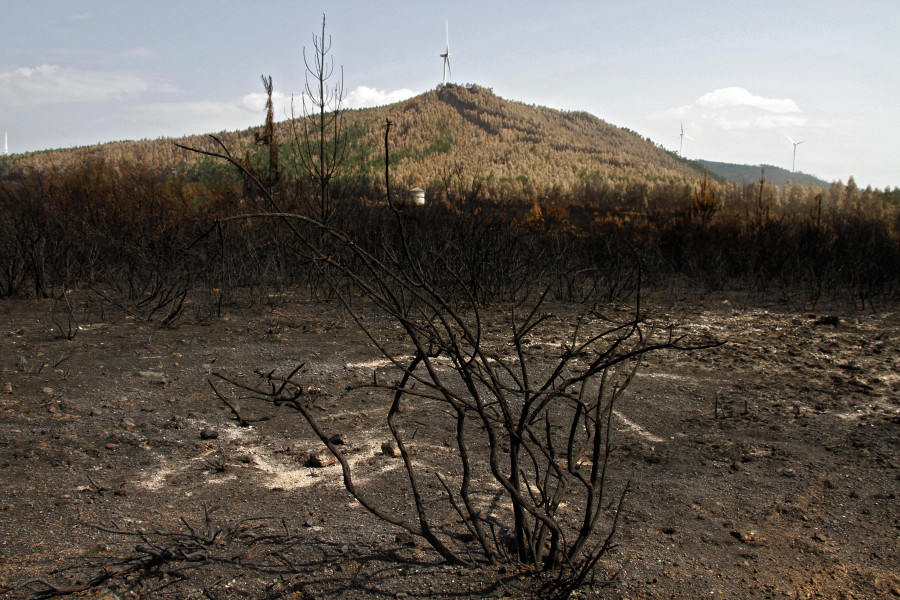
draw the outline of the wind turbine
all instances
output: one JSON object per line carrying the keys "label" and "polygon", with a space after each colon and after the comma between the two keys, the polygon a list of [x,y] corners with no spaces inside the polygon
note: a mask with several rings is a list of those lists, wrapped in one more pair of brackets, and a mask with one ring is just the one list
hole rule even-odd
{"label": "wind turbine", "polygon": [[805,140],[796,142],[789,136],[786,133],[785,135],[787,138],[793,145],[793,154],[792,169],[792,173],[795,172],[796,154],[797,146],[805,142]]}
{"label": "wind turbine", "polygon": [[[450,71],[450,64],[449,57],[450,59],[449,38],[449,27],[448,22],[445,22],[446,30],[446,48],[445,52],[439,55],[444,59],[443,65],[444,69],[443,74],[443,85],[447,85],[447,76]],[[452,78],[452,72],[451,75]]]}
{"label": "wind turbine", "polygon": [[684,137],[691,141],[696,141],[691,137],[684,133],[683,122],[682,120],[681,125],[680,141],[679,152],[679,157],[683,157],[682,151],[683,147],[683,143]]}

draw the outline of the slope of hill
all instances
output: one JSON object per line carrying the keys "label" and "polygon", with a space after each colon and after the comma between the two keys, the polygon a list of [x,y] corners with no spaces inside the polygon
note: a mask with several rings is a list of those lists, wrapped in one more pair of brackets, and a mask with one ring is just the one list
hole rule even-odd
{"label": "slope of hill", "polygon": [[361,142],[368,148],[378,148],[376,141],[382,134],[385,119],[391,119],[395,125],[392,141],[395,174],[408,184],[425,185],[443,181],[453,173],[482,177],[491,182],[543,188],[557,187],[569,190],[581,181],[602,178],[612,181],[680,181],[698,177],[698,172],[671,154],[633,133],[611,125],[585,112],[566,112],[505,100],[483,87],[447,85],[409,100],[386,107],[361,111],[355,117],[367,134]]}
{"label": "slope of hill", "polygon": [[[691,165],[632,132],[611,125],[585,112],[564,112],[502,99],[484,87],[447,85],[402,102],[378,108],[345,111],[344,115],[350,149],[347,171],[378,181],[383,177],[384,145],[383,138],[386,119],[392,120],[391,138],[392,180],[397,185],[440,187],[476,177],[495,192],[543,194],[555,190],[567,193],[584,181],[606,180],[612,185],[640,182],[667,184],[697,179],[701,174]],[[130,161],[166,171],[194,168],[207,159],[178,149],[173,142],[200,148],[211,148],[210,140],[204,134],[184,138],[115,142],[96,146],[31,153],[10,157],[5,161],[7,170],[29,165],[39,168],[58,168],[85,157],[102,157],[112,162]],[[253,151],[253,128],[243,131],[216,134],[237,156]],[[290,170],[294,148],[290,123],[282,122],[277,125],[282,161]]]}
{"label": "slope of hill", "polygon": [[790,172],[785,169],[771,165],[743,165],[703,160],[696,160],[702,167],[729,181],[739,184],[745,184],[759,181],[764,168],[766,181],[776,185],[782,186],[788,182],[805,186],[814,185],[824,189],[829,188],[831,184],[812,175],[799,172]]}

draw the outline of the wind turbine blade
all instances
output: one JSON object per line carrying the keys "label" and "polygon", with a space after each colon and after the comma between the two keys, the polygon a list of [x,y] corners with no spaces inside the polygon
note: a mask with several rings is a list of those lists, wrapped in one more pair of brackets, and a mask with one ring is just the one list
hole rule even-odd
{"label": "wind turbine blade", "polygon": [[796,145],[797,144],[789,135],[785,134],[785,136],[791,143]]}
{"label": "wind turbine blade", "polygon": [[684,137],[689,140],[693,141],[697,141],[695,139],[690,136],[686,134],[684,134]]}

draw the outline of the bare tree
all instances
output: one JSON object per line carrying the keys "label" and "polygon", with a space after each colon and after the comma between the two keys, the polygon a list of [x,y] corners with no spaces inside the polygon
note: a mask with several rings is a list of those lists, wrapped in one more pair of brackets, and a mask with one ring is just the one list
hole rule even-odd
{"label": "bare tree", "polygon": [[338,174],[346,159],[345,129],[342,112],[345,95],[343,84],[343,72],[341,68],[340,78],[332,84],[335,73],[333,59],[331,55],[331,37],[325,35],[325,16],[323,15],[320,35],[313,34],[312,55],[308,55],[305,47],[303,53],[306,75],[305,88],[301,98],[302,113],[299,126],[296,119],[291,120],[296,153],[302,170],[312,181],[316,188],[315,217],[324,224],[329,221],[335,209],[330,187],[332,179]]}

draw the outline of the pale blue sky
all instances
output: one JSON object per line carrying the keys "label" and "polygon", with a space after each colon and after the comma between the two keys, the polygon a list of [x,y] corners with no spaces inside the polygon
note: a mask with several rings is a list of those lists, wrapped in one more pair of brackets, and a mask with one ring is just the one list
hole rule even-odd
{"label": "pale blue sky", "polygon": [[325,12],[336,65],[343,68],[348,105],[355,107],[399,99],[434,89],[441,81],[445,21],[449,22],[453,82],[488,86],[504,98],[569,110],[585,110],[617,126],[627,127],[669,149],[678,151],[680,122],[693,140],[683,140],[686,157],[751,164],[767,163],[790,169],[793,148],[787,136],[804,143],[797,148],[797,169],[830,181],[854,176],[859,186],[900,186],[900,2],[893,0],[813,1],[570,1],[458,2],[425,0],[393,2],[250,1],[0,0],[0,131],[8,131],[10,152],[244,128],[263,121],[260,74],[272,75],[284,109],[291,94],[301,94],[303,82],[302,48],[309,45]]}

